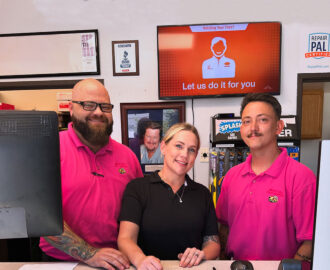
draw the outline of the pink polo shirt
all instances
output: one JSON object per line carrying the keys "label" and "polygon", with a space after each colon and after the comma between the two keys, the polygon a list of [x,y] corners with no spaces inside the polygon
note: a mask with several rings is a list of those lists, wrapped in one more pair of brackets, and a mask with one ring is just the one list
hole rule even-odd
{"label": "pink polo shirt", "polygon": [[[117,142],[110,138],[109,143],[95,154],[85,145],[80,141],[70,123],[68,131],[60,132],[61,171],[62,187],[63,218],[76,234],[95,247],[108,247],[117,248],[118,223],[117,220],[120,210],[122,195],[127,183],[132,179],[143,176],[141,168],[136,156],[128,147]],[[61,260],[73,260],[73,258],[53,247],[42,238],[40,238],[40,248],[48,255]]]}
{"label": "pink polo shirt", "polygon": [[314,209],[315,205],[316,179],[312,171],[304,165],[287,156],[287,150],[281,147],[281,153],[268,170],[256,176],[251,167],[251,154],[245,162],[230,169],[223,180],[221,192],[217,203],[216,210],[218,221],[230,227],[226,250],[227,254],[235,259],[260,260],[280,260],[284,258],[292,258],[300,245],[304,240],[312,240],[313,234]]}

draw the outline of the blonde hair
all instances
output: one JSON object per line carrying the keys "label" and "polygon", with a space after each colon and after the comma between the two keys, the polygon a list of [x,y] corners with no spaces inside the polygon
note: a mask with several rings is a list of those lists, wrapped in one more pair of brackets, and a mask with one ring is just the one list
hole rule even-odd
{"label": "blonde hair", "polygon": [[178,123],[171,126],[167,131],[165,135],[162,140],[166,144],[168,144],[178,132],[183,131],[190,131],[196,136],[197,142],[197,150],[199,150],[200,146],[200,139],[199,134],[196,128],[192,125],[188,123],[182,122],[184,123]]}

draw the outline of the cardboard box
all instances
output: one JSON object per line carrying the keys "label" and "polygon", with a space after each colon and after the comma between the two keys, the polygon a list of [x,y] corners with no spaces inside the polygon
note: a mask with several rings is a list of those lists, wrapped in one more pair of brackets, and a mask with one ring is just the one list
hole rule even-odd
{"label": "cardboard box", "polygon": [[59,92],[56,94],[56,98],[58,103],[58,111],[61,112],[65,112],[69,111],[69,104],[72,99],[72,93],[64,92]]}
{"label": "cardboard box", "polygon": [[15,110],[15,106],[10,104],[2,103],[0,101],[0,110]]}
{"label": "cardboard box", "polygon": [[67,111],[68,113],[69,109],[69,101],[58,101],[58,109],[59,113],[60,111],[64,112],[62,111]]}

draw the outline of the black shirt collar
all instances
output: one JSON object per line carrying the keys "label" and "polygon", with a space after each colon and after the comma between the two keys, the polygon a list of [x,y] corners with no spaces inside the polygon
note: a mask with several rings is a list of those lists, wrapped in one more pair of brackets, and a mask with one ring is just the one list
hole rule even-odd
{"label": "black shirt collar", "polygon": [[[151,178],[151,182],[154,183],[163,183],[163,181],[160,177],[158,173],[159,173],[159,170],[156,171],[151,174],[150,173]],[[190,178],[188,174],[186,174],[185,177],[186,183],[187,181],[187,187],[185,188],[191,189],[195,189],[196,183]]]}

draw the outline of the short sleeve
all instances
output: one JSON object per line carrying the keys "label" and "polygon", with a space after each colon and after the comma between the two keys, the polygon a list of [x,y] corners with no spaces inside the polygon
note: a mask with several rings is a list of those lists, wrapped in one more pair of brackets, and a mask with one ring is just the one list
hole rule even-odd
{"label": "short sleeve", "polygon": [[121,221],[129,221],[134,223],[138,225],[140,224],[143,208],[143,204],[142,200],[143,194],[140,193],[143,189],[142,184],[143,186],[143,180],[140,178],[134,180],[127,184],[126,188],[123,195],[121,209],[120,214],[118,220]]}
{"label": "short sleeve", "polygon": [[138,159],[134,153],[132,151],[132,156],[134,164],[135,172],[135,178],[139,178],[143,177],[143,174],[140,163],[139,163]]}
{"label": "short sleeve", "polygon": [[303,175],[299,173],[299,182],[303,184],[303,188],[299,187],[294,191],[293,202],[293,217],[296,230],[296,236],[297,240],[301,241],[308,240],[312,240],[313,236],[314,214],[315,208],[316,186],[316,178],[312,172],[307,171]]}

